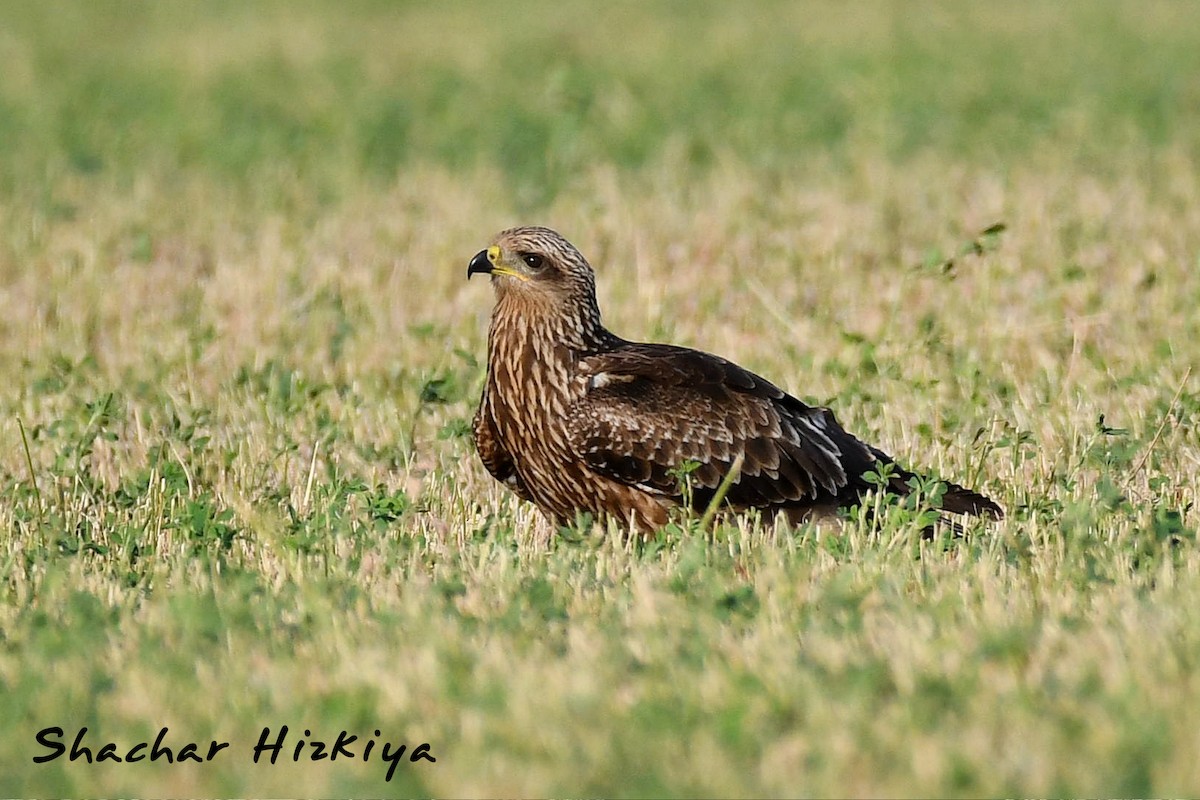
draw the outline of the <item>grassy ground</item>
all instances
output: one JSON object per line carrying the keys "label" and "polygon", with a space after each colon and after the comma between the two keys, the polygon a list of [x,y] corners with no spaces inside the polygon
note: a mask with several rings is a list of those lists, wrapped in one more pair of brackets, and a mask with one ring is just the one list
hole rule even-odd
{"label": "grassy ground", "polygon": [[[0,49],[0,528],[0,795],[510,795],[1195,795],[1199,790],[1200,555],[1197,545],[1200,439],[1200,37],[1187,4],[1097,3],[1063,6],[756,6],[586,5],[4,4]],[[464,433],[479,389],[490,291],[463,280],[466,262],[501,226],[546,223],[571,237],[598,266],[602,308],[616,332],[715,350],[836,411],[847,427],[909,462],[988,491],[1010,515],[957,541],[923,542],[911,516],[885,512],[881,524],[763,530],[747,519],[703,535],[679,526],[640,546],[604,529],[558,536],[486,477]],[[55,726],[127,749],[169,727],[168,744],[230,742],[208,763],[35,763],[37,731]],[[252,763],[263,727],[332,742],[340,731],[412,747],[426,741],[437,763],[350,760]]]}

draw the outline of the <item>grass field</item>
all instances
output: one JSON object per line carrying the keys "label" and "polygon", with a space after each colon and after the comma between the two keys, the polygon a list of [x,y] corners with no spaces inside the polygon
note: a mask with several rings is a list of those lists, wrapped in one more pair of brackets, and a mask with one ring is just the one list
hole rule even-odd
{"label": "grass field", "polygon": [[[0,795],[756,795],[1194,795],[1200,792],[1200,508],[1200,32],[1188,3],[760,5],[690,4],[5,4],[0,30]],[[741,362],[809,401],[831,404],[846,427],[910,464],[985,490],[1009,510],[1003,523],[971,527],[964,539],[923,541],[913,514],[881,507],[880,521],[770,529],[743,518],[701,534],[686,519],[642,544],[606,528],[558,534],[485,475],[466,432],[481,384],[491,291],[463,278],[467,261],[498,229],[522,222],[555,226],[592,258],[608,326],[625,336],[698,346]],[[93,753],[113,741],[121,753],[169,728],[167,745],[230,743],[207,763],[35,761],[39,730],[62,727],[67,747],[84,725]],[[306,728],[310,740],[357,734],[354,759],[292,761],[292,747]],[[437,762],[360,758],[375,730],[380,743],[427,744]],[[292,731],[275,766],[251,760],[263,727]]]}

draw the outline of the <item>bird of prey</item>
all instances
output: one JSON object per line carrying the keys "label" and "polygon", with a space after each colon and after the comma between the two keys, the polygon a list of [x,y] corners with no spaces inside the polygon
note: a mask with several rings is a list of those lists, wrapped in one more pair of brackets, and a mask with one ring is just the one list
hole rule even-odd
{"label": "bird of prey", "polygon": [[[597,519],[614,517],[640,529],[656,529],[666,523],[671,509],[686,503],[705,510],[737,463],[741,468],[726,486],[724,501],[735,510],[759,509],[770,519],[782,514],[794,522],[858,504],[873,484],[866,474],[889,475],[888,490],[908,495],[913,474],[896,464],[892,457],[847,433],[827,408],[809,406],[763,378],[721,357],[684,347],[627,341],[608,331],[601,322],[593,269],[583,255],[559,233],[544,227],[516,227],[500,233],[468,262],[467,275],[490,274],[496,298],[489,330],[486,382],[472,428],[478,454],[490,474],[557,524],[570,525],[587,512]],[[992,499],[949,482],[940,502],[942,511],[999,518],[1004,513]]]}

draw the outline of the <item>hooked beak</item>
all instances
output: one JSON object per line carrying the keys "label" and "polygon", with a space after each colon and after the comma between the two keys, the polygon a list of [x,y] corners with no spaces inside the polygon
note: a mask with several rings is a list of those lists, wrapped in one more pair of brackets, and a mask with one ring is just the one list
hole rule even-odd
{"label": "hooked beak", "polygon": [[506,275],[524,281],[529,281],[528,277],[510,268],[498,265],[501,255],[500,247],[496,244],[476,254],[469,263],[467,271],[468,280],[473,274],[480,273],[492,275]]}
{"label": "hooked beak", "polygon": [[470,260],[467,270],[468,281],[472,275],[477,273],[490,274],[493,272],[494,265],[492,261],[489,257],[489,250],[482,250]]}

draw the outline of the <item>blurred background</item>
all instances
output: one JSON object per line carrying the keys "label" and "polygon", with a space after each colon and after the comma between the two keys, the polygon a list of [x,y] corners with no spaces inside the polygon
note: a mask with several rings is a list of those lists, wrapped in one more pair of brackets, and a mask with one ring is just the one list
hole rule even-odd
{"label": "blurred background", "polygon": [[[415,324],[432,326],[446,347],[473,345],[486,306],[458,278],[460,262],[498,228],[535,221],[561,228],[593,257],[617,322],[696,343],[707,311],[722,310],[730,331],[759,328],[760,313],[744,315],[720,296],[730,286],[745,297],[747,275],[786,294],[775,315],[817,319],[815,330],[787,330],[789,340],[851,325],[853,335],[915,335],[903,320],[922,318],[929,289],[886,280],[872,289],[914,310],[894,321],[879,307],[840,312],[854,301],[831,275],[939,265],[993,223],[1019,227],[995,290],[979,297],[1021,324],[1050,325],[1064,310],[1094,314],[1104,287],[1157,283],[1169,310],[1196,285],[1169,281],[1195,258],[1182,234],[1196,220],[1194,168],[1200,143],[1200,50],[1188,3],[1099,1],[1086,4],[1007,7],[945,3],[867,3],[846,7],[768,1],[734,9],[723,3],[366,3],[4,4],[0,48],[0,264],[11,312],[0,353],[13,366],[32,346],[119,362],[136,339],[161,352],[194,322],[262,351],[281,341],[304,344],[318,327],[338,328],[338,343],[314,342],[321,360]],[[1176,219],[1180,230],[1146,236],[1147,204]],[[779,283],[781,275],[816,281],[803,298]],[[1139,252],[1115,264],[1109,244],[1136,240]],[[683,261],[705,269],[707,281],[679,280]],[[317,314],[277,318],[263,311],[291,306]],[[29,341],[54,317],[55,339]],[[687,316],[661,314],[669,302],[683,303]]]}
{"label": "blurred background", "polygon": [[1100,3],[1013,8],[949,3],[865,3],[850,7],[766,2],[733,9],[722,3],[593,4],[520,2],[508,4],[343,3],[37,4],[5,3],[1,33],[0,178],[5,195],[53,205],[53,192],[73,175],[114,182],[185,173],[265,193],[292,176],[328,202],[362,182],[391,183],[416,165],[434,165],[454,172],[494,166],[511,182],[514,207],[541,209],[582,173],[607,166],[628,172],[663,163],[700,171],[730,159],[761,170],[795,169],[828,162],[850,165],[870,154],[901,161],[933,153],[940,159],[988,164],[996,169],[1039,157],[1109,171],[1115,155],[1134,159],[1169,146],[1194,155],[1200,135],[1200,52],[1187,3]]}

